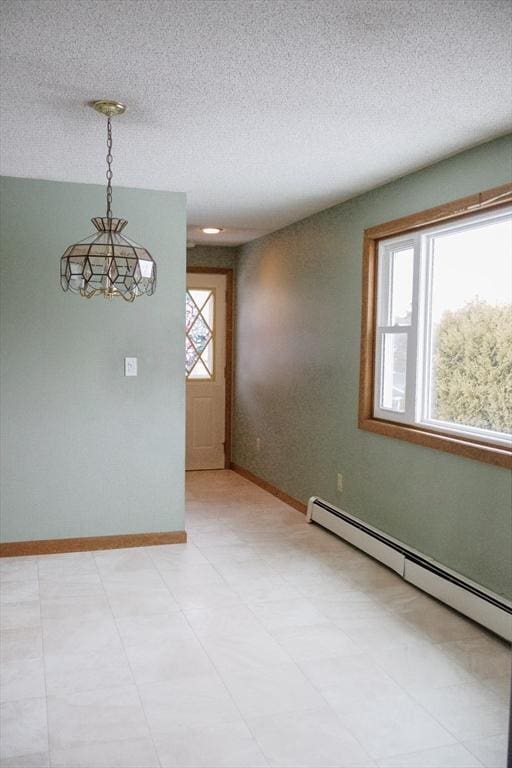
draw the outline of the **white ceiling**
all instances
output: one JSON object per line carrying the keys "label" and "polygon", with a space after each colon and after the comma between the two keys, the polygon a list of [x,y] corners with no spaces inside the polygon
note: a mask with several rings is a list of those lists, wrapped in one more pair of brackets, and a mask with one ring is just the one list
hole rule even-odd
{"label": "white ceiling", "polygon": [[[237,244],[269,232],[431,162],[510,130],[511,55],[510,46],[511,4],[501,0],[3,0],[3,18],[1,118],[2,173],[9,175],[100,184],[104,178],[104,120],[83,105],[90,99],[105,97],[126,101],[129,111],[114,124],[114,184],[186,192],[188,196],[189,239],[218,244]],[[224,226],[219,236],[199,235],[200,225]]]}

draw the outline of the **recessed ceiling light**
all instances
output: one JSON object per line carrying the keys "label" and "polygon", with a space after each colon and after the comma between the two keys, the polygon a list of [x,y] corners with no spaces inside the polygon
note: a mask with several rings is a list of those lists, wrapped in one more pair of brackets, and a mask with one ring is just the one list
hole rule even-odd
{"label": "recessed ceiling light", "polygon": [[217,234],[224,230],[222,228],[214,227],[204,227],[206,228],[201,228],[201,231],[206,234]]}

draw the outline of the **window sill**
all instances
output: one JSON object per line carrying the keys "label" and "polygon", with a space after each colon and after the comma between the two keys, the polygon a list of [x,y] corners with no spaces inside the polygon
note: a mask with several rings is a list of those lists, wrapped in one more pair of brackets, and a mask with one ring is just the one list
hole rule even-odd
{"label": "window sill", "polygon": [[512,468],[512,452],[505,447],[496,446],[439,432],[421,428],[373,418],[360,418],[358,425],[360,429],[378,434],[403,440],[430,448],[444,451],[456,455],[507,468]]}

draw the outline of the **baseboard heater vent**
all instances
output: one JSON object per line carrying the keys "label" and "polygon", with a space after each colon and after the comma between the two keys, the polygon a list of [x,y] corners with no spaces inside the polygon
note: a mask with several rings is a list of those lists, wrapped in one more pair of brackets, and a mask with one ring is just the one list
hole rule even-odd
{"label": "baseboard heater vent", "polygon": [[508,640],[512,641],[512,604],[504,599],[429,558],[344,511],[337,508],[316,497],[311,497],[308,504],[307,521],[319,524],[386,565],[407,581]]}

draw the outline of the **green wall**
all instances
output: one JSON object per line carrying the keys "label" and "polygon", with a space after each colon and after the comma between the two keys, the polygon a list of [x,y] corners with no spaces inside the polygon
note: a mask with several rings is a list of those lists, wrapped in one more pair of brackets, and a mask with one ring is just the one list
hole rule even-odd
{"label": "green wall", "polygon": [[[114,188],[114,212],[128,219],[127,236],[146,245],[158,262],[158,287],[154,297],[141,297],[131,305],[119,299],[108,302],[101,298],[87,300],[61,290],[59,283],[59,259],[67,245],[95,231],[89,219],[104,212],[104,187],[3,177],[1,181],[1,270],[2,466],[1,529],[3,541],[177,530],[184,529],[184,399],[183,344],[186,223],[183,194],[120,188]],[[136,356],[139,360],[138,378],[124,378],[124,356]]]}
{"label": "green wall", "polygon": [[187,248],[187,267],[203,267],[230,268],[234,269],[236,264],[236,256],[238,252],[238,248],[229,246],[215,246],[197,245],[192,248]]}
{"label": "green wall", "polygon": [[[237,261],[237,326],[234,431],[234,461],[304,502],[312,495],[319,495],[498,593],[510,593],[511,517],[511,476],[506,470],[357,429],[362,251],[363,229],[511,180],[511,137],[505,137],[465,152],[243,246]],[[336,488],[336,472],[343,472],[344,490],[340,495]],[[261,439],[261,451],[256,452],[256,437]]]}

